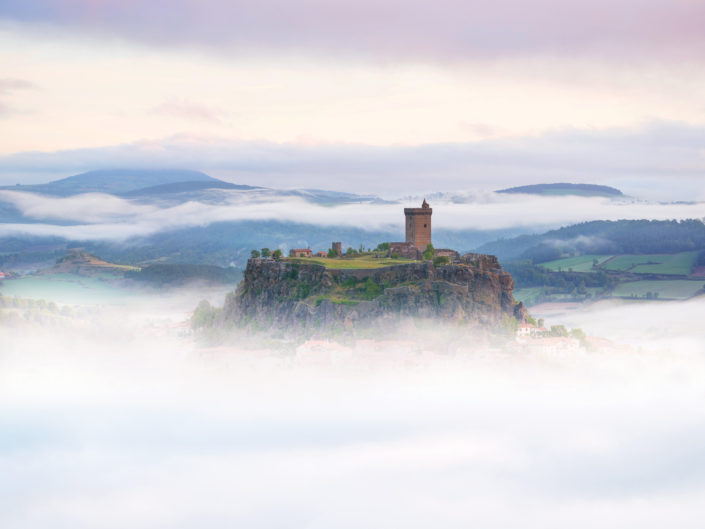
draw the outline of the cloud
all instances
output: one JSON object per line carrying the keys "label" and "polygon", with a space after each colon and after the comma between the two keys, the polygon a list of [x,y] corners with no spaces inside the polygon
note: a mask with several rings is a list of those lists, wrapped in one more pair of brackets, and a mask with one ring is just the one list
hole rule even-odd
{"label": "cloud", "polygon": [[96,193],[88,193],[69,197],[59,198],[30,193],[0,190],[0,199],[11,203],[22,212],[25,217],[36,219],[48,219],[78,221],[90,223],[102,223],[122,219],[129,219],[147,215],[155,211],[156,207],[133,203],[111,195]]}
{"label": "cloud", "polygon": [[158,115],[174,117],[188,120],[192,120],[221,123],[228,113],[221,109],[184,100],[167,101],[154,107],[151,112]]}
{"label": "cloud", "polygon": [[366,55],[388,59],[439,60],[460,60],[472,57],[533,54],[566,55],[593,53],[609,59],[630,58],[640,60],[662,56],[701,59],[705,50],[705,8],[701,2],[689,0],[624,0],[620,1],[540,0],[528,3],[517,0],[501,0],[494,2],[447,0],[432,2],[391,0],[381,3],[370,0],[309,0],[293,3],[286,0],[265,0],[258,2],[231,2],[223,0],[177,0],[166,2],[67,0],[38,0],[30,5],[21,0],[6,0],[0,10],[0,16],[13,21],[47,24],[98,35],[110,34],[155,44],[183,44],[205,46],[223,51],[263,51]]}
{"label": "cloud", "polygon": [[[203,294],[194,291],[180,298],[163,292],[93,309],[85,307],[64,324],[11,326],[1,323],[0,470],[11,486],[2,497],[3,520],[9,527],[136,528],[246,527],[255,529],[284,526],[353,529],[378,527],[449,528],[479,527],[544,529],[699,528],[705,487],[705,469],[698,464],[705,439],[705,415],[700,398],[705,379],[700,322],[704,302],[635,304],[578,310],[573,317],[608,333],[629,331],[635,346],[648,345],[638,353],[515,354],[494,349],[462,354],[449,354],[445,335],[423,354],[407,351],[408,359],[426,358],[424,368],[381,367],[375,361],[311,368],[294,355],[261,346],[253,351],[241,347],[246,337],[234,336],[237,346],[204,347],[172,331]],[[649,328],[671,333],[671,341],[650,342]],[[366,345],[358,344],[355,353],[364,358]],[[463,330],[465,341],[473,344],[475,336]]]}
{"label": "cloud", "polygon": [[[93,193],[63,198],[13,191],[0,191],[0,198],[12,204],[26,217],[36,222],[0,224],[0,235],[11,236],[23,234],[57,236],[75,240],[124,240],[147,236],[161,231],[208,225],[220,222],[259,221],[282,221],[315,225],[361,228],[365,230],[403,233],[402,207],[417,204],[421,198],[408,199],[395,203],[373,203],[365,201],[337,206],[318,205],[297,197],[282,196],[267,190],[225,191],[218,202],[212,198],[206,202],[192,200],[174,205],[147,204],[107,195]],[[488,193],[467,194],[463,200],[435,198],[434,202],[434,228],[448,230],[499,230],[513,228],[528,228],[555,227],[593,220],[702,218],[703,203],[657,203],[629,200],[617,201],[600,198],[572,197],[545,197]]]}
{"label": "cloud", "polygon": [[36,88],[36,85],[28,81],[23,79],[11,78],[0,78],[0,95],[5,95],[14,92],[18,90],[23,90]]}
{"label": "cloud", "polygon": [[[13,78],[0,78],[0,97],[9,96],[19,91],[37,88],[35,84],[23,79]],[[0,117],[7,116],[20,112],[0,99]]]}
{"label": "cloud", "polygon": [[514,185],[550,182],[586,182],[613,185],[627,193],[654,199],[675,200],[705,199],[705,158],[702,145],[705,127],[673,122],[654,122],[638,128],[585,130],[573,129],[554,130],[538,136],[491,139],[466,143],[374,146],[359,144],[306,144],[227,140],[194,136],[179,136],[99,148],[68,150],[50,153],[26,152],[0,156],[0,174],[7,183],[37,181],[93,169],[123,167],[161,168],[166,167],[196,168],[238,183],[284,188],[305,187],[399,196],[410,194],[489,187],[497,189]]}

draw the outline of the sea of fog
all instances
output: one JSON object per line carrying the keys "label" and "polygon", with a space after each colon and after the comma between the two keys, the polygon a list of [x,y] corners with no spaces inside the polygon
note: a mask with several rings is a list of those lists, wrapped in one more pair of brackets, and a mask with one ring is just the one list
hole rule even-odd
{"label": "sea of fog", "polygon": [[[100,306],[82,305],[60,319],[32,319],[0,324],[0,526],[7,529],[278,528],[345,529],[374,528],[700,528],[705,512],[705,334],[702,329],[705,301],[598,304],[549,317],[548,324],[565,324],[614,341],[619,347],[609,352],[524,354],[498,349],[448,353],[442,333],[430,336],[421,349],[409,347],[409,362],[385,363],[378,344],[363,342],[352,349],[360,362],[316,362],[266,339],[209,346],[190,333],[186,321],[204,291],[157,292]],[[338,345],[322,341],[316,350],[324,357]],[[389,343],[399,358],[400,343]],[[470,346],[476,338],[469,332],[465,338]]]}

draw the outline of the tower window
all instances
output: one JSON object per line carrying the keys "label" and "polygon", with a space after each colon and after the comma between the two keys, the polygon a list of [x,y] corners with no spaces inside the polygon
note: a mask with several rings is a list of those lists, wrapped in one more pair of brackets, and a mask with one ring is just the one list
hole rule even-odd
{"label": "tower window", "polygon": [[428,227],[427,226],[427,224],[424,224],[424,228]]}

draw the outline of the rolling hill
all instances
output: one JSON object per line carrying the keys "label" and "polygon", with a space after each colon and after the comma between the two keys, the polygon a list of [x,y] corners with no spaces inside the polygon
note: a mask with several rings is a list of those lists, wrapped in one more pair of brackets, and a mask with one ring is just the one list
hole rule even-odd
{"label": "rolling hill", "polygon": [[197,171],[170,169],[116,169],[114,170],[100,170],[87,172],[43,184],[6,186],[0,189],[31,192],[59,196],[69,196],[77,194],[95,192],[113,194],[124,194],[151,187],[188,182],[198,182],[203,185],[217,186],[226,183]]}
{"label": "rolling hill", "polygon": [[625,196],[620,190],[609,186],[590,184],[556,183],[538,184],[514,187],[496,191],[497,193],[514,194],[528,194],[548,196],[562,195],[568,195],[594,197],[608,197],[612,198]]}

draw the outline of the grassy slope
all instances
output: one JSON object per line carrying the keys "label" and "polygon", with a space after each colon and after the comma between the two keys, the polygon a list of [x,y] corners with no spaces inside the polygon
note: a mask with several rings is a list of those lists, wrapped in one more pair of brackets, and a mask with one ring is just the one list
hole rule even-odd
{"label": "grassy slope", "polygon": [[[601,255],[591,254],[551,261],[538,265],[554,271],[593,272],[601,268],[606,270],[650,274],[679,275],[690,275],[698,254],[697,250],[672,254],[650,254],[638,255],[634,254],[618,255]],[[598,269],[593,268],[593,259],[598,260]]]}
{"label": "grassy slope", "polygon": [[686,299],[702,291],[705,285],[705,281],[679,280],[664,280],[656,281],[646,280],[644,281],[628,282],[619,284],[611,294],[615,297],[645,297],[648,292],[654,293],[658,292],[658,299]]}
{"label": "grassy slope", "polygon": [[603,263],[608,259],[612,257],[611,255],[595,255],[592,254],[575,257],[562,259],[541,263],[539,266],[555,271],[593,272],[593,261],[597,258],[598,266]]}
{"label": "grassy slope", "polygon": [[671,274],[674,275],[686,275],[690,274],[698,254],[696,251],[673,254],[620,255],[614,257],[608,260],[602,265],[605,269],[619,271],[630,271],[636,273]]}
{"label": "grassy slope", "polygon": [[405,259],[399,259],[377,258],[370,256],[365,256],[354,258],[335,258],[331,259],[314,257],[310,258],[287,258],[286,261],[305,264],[318,264],[330,269],[373,269],[415,262],[416,261]]}

